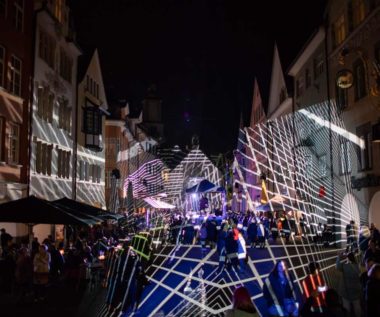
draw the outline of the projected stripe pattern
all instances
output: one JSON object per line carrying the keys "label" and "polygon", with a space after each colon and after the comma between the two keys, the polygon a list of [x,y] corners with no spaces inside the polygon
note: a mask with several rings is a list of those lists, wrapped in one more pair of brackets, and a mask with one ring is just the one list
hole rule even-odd
{"label": "projected stripe pattern", "polygon": [[[151,284],[145,289],[137,316],[153,316],[157,313],[162,313],[166,316],[220,316],[231,307],[232,292],[236,286],[246,285],[261,314],[266,314],[266,304],[262,294],[262,287],[265,279],[277,260],[287,260],[298,294],[301,292],[300,282],[307,274],[307,266],[310,261],[318,262],[330,287],[334,287],[337,276],[334,270],[337,252],[345,248],[345,243],[339,248],[339,242],[345,242],[345,226],[352,218],[358,224],[364,207],[353,194],[350,188],[349,173],[341,173],[357,167],[356,148],[361,146],[359,139],[345,130],[333,105],[321,104],[255,127],[242,129],[239,135],[239,142],[234,165],[235,180],[241,186],[246,207],[255,208],[255,197],[261,192],[261,185],[258,181],[254,183],[246,180],[258,179],[263,171],[267,176],[267,188],[270,197],[280,194],[286,198],[283,204],[283,210],[297,210],[302,213],[311,229],[311,234],[302,237],[292,237],[287,244],[281,237],[275,245],[270,239],[265,250],[247,248],[248,264],[243,274],[233,271],[217,273],[218,255],[213,248],[203,255],[199,245],[176,245],[166,244],[155,256],[148,273]],[[320,243],[313,242],[318,223],[329,224],[335,227],[334,236],[338,246],[333,244],[326,248]],[[325,194],[320,195],[321,186],[325,187]],[[131,312],[126,316],[135,316]],[[341,159],[345,153],[345,161]]]}

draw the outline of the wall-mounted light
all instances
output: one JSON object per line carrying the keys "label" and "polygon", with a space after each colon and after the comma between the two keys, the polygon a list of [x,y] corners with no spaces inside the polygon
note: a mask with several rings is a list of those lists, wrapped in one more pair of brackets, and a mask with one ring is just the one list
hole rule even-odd
{"label": "wall-mounted light", "polygon": [[339,71],[336,76],[336,84],[339,88],[344,89],[348,89],[352,87],[353,86],[354,78],[353,74],[350,70],[346,69],[343,69]]}

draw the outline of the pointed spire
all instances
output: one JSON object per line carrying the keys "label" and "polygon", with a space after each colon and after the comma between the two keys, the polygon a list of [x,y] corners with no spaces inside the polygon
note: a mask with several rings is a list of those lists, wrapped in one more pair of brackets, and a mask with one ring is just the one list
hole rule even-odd
{"label": "pointed spire", "polygon": [[275,111],[281,103],[280,96],[283,91],[287,96],[285,79],[280,60],[277,44],[275,42],[274,49],[273,59],[272,66],[272,71],[271,75],[270,90],[268,106],[268,117],[270,117]]}

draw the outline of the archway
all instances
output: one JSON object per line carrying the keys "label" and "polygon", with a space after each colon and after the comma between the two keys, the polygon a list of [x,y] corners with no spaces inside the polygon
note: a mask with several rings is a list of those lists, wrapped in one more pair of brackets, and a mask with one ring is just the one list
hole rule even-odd
{"label": "archway", "polygon": [[375,193],[371,200],[369,208],[369,224],[374,223],[378,225],[380,225],[380,191],[379,191]]}

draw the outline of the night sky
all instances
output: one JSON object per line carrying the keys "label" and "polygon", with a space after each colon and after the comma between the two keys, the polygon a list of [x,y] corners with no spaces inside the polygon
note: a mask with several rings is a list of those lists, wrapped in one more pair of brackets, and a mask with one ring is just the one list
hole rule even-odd
{"label": "night sky", "polygon": [[252,102],[253,80],[257,75],[265,99],[268,93],[274,41],[278,46],[284,72],[313,32],[322,22],[326,0],[237,1],[192,0],[73,0],[71,4],[79,45],[85,53],[98,46],[109,104],[120,99],[128,101],[133,111],[138,110],[149,86],[154,83],[157,87],[157,95],[162,98],[166,138],[168,145],[178,144],[183,146],[189,143],[193,133],[200,136],[201,147],[207,154],[231,151],[236,145],[240,114],[243,110],[245,121],[249,120],[249,110]]}

